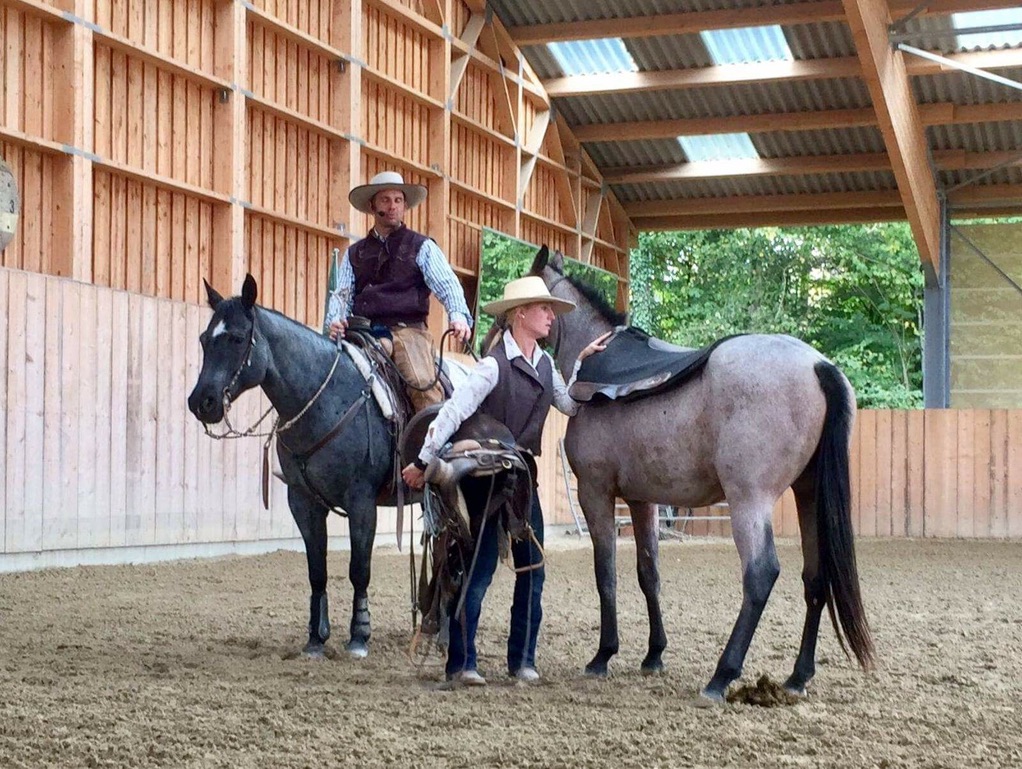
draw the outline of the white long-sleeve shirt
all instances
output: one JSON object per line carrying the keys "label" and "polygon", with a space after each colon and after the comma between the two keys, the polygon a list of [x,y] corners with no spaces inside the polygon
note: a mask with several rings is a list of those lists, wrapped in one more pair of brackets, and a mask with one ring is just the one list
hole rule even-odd
{"label": "white long-sleeve shirt", "polygon": [[[423,446],[418,456],[421,463],[428,464],[468,417],[475,413],[499,382],[499,368],[496,360],[487,356],[473,369],[468,379],[456,388],[451,398],[445,402],[429,429]],[[551,358],[553,381],[553,406],[565,414],[573,417],[579,409],[579,403],[570,397],[565,381]],[[551,357],[536,344],[531,358],[526,358],[509,330],[501,336],[509,362],[518,357],[524,358],[538,373],[538,366],[543,356]],[[569,383],[574,381],[580,364],[576,361]]]}

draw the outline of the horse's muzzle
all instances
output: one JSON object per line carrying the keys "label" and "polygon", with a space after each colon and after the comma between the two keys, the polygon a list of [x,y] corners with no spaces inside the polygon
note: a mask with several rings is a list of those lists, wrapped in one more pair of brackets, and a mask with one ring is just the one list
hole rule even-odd
{"label": "horse's muzzle", "polygon": [[223,417],[223,405],[221,400],[212,394],[204,394],[195,389],[190,395],[188,399],[188,408],[198,420],[206,424],[214,424],[220,422]]}

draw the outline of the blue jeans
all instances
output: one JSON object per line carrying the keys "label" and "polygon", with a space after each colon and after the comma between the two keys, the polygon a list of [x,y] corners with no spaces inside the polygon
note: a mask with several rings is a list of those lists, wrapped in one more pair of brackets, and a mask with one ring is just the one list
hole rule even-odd
{"label": "blue jeans", "polygon": [[[478,556],[471,580],[465,587],[464,621],[454,615],[460,595],[456,597],[450,608],[450,637],[446,670],[449,675],[460,671],[477,669],[477,655],[475,641],[484,597],[493,577],[499,558],[498,541],[499,522],[494,518],[488,521],[478,545]],[[509,673],[516,673],[520,667],[535,667],[535,656],[538,634],[542,616],[541,598],[545,576],[545,567],[516,574],[507,648],[507,668]],[[518,568],[540,562],[542,556],[538,548],[530,541],[514,541],[511,547],[514,565]],[[538,495],[534,491],[530,520],[537,539],[542,546],[544,537],[543,518]]]}

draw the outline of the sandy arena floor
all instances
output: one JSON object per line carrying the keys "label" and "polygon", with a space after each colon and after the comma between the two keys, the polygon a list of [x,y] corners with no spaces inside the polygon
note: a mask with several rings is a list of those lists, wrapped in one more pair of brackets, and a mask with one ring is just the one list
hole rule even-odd
{"label": "sandy arena floor", "polygon": [[[502,569],[488,598],[480,633],[481,669],[492,681],[484,690],[441,691],[441,661],[417,671],[405,657],[409,634],[407,558],[381,550],[374,562],[372,654],[354,662],[342,651],[323,663],[299,658],[308,602],[304,556],[295,553],[130,567],[90,567],[0,576],[0,767],[229,767],[424,766],[647,767],[1022,767],[1022,543],[902,541],[859,542],[859,557],[865,597],[880,655],[880,671],[868,678],[842,656],[828,622],[821,635],[818,672],[808,698],[789,708],[730,705],[707,710],[691,707],[692,697],[708,679],[736,614],[740,591],[735,550],[729,541],[666,542],[661,550],[662,594],[669,641],[666,674],[648,679],[638,673],[647,638],[647,618],[634,575],[634,547],[623,541],[619,553],[622,650],[607,681],[587,680],[580,673],[598,642],[598,610],[589,548],[551,547],[539,663],[544,683],[531,687],[512,683],[501,675],[512,574]],[[803,619],[799,552],[794,542],[780,542],[781,575],[747,659],[745,682],[765,673],[780,681],[791,671]],[[331,553],[332,648],[343,649],[350,609],[346,553]]]}

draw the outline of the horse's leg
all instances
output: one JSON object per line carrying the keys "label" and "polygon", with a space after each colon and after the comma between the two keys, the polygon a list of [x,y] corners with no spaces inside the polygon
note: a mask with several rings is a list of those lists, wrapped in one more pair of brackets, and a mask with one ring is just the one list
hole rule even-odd
{"label": "horse's leg", "polygon": [[614,516],[614,498],[599,490],[587,489],[580,483],[579,492],[579,502],[584,512],[593,545],[595,574],[600,602],[601,620],[600,644],[597,653],[585,667],[586,675],[603,677],[607,675],[609,659],[619,651],[616,605],[616,528]]}
{"label": "horse's leg", "polygon": [[349,578],[353,588],[353,605],[350,629],[350,638],[346,646],[347,651],[354,657],[363,658],[368,655],[368,644],[371,634],[371,626],[368,596],[368,587],[371,575],[371,558],[377,523],[377,514],[374,495],[367,491],[361,494],[353,495],[358,501],[351,504],[348,511],[351,546],[351,559],[349,569]]}
{"label": "horse's leg", "polygon": [[657,506],[649,503],[628,501],[632,519],[636,548],[638,581],[646,600],[650,626],[648,652],[641,665],[642,672],[646,674],[663,672],[662,654],[667,644],[663,623],[659,597],[658,547],[659,541]]}
{"label": "horse's leg", "polygon": [[304,541],[307,559],[311,592],[310,603],[309,640],[302,651],[307,657],[322,658],[324,651],[324,645],[330,635],[330,630],[327,591],[327,539],[326,518],[327,512],[323,506],[310,498],[300,487],[288,486],[288,497],[290,509]]}
{"label": "horse's leg", "polygon": [[815,674],[815,654],[822,611],[826,601],[826,581],[821,573],[816,513],[815,479],[810,468],[793,486],[798,514],[804,563],[802,576],[806,606],[806,615],[799,653],[792,673],[783,687],[794,694],[803,695],[807,684]]}
{"label": "horse's leg", "polygon": [[773,500],[752,500],[731,505],[731,519],[733,535],[741,560],[743,579],[743,600],[737,620],[710,682],[702,692],[703,697],[713,702],[722,702],[728,685],[740,676],[746,654],[766,603],[780,571],[774,543],[771,523]]}

